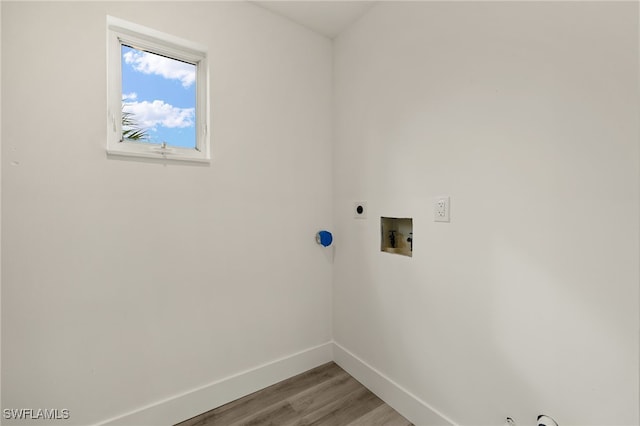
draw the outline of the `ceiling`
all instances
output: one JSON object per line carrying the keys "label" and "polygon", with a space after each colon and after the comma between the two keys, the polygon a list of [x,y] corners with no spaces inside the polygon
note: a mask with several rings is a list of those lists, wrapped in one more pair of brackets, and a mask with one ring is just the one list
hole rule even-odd
{"label": "ceiling", "polygon": [[299,24],[325,36],[331,38],[335,37],[346,28],[366,13],[375,2],[373,1],[252,1],[256,4],[277,14],[287,18]]}

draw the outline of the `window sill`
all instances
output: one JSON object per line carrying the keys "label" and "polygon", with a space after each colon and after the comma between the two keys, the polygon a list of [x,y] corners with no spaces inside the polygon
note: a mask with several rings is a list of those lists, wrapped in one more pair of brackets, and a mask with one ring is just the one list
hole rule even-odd
{"label": "window sill", "polygon": [[131,157],[131,159],[148,159],[175,162],[181,162],[207,164],[211,162],[210,158],[206,156],[196,156],[192,154],[188,154],[177,152],[163,152],[159,150],[155,151],[149,150],[145,150],[135,151],[123,149],[107,149],[106,151],[108,156],[120,157],[122,158],[127,157]]}

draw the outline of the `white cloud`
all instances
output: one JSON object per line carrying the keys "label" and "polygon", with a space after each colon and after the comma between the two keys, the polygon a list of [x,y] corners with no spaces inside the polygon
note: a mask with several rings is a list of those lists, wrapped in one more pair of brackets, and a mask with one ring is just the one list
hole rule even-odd
{"label": "white cloud", "polygon": [[180,80],[183,86],[187,88],[195,82],[196,76],[196,68],[194,65],[146,52],[131,50],[122,55],[127,64],[131,64],[134,70],[147,74],[156,74],[168,79],[173,79]]}
{"label": "white cloud", "polygon": [[133,100],[137,99],[137,93],[133,92],[132,92],[128,94],[122,94],[122,99],[123,101],[127,100]]}
{"label": "white cloud", "polygon": [[170,105],[161,100],[155,100],[152,102],[147,101],[137,102],[131,102],[124,105],[123,111],[128,112],[133,114],[136,121],[142,127],[150,129],[155,129],[158,125],[169,128],[183,128],[193,126],[195,117],[195,108],[181,108]]}

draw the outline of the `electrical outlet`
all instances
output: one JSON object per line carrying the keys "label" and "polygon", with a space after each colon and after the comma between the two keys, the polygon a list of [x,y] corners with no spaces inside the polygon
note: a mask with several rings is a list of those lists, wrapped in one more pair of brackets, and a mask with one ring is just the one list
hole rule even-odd
{"label": "electrical outlet", "polygon": [[450,197],[447,196],[435,197],[434,208],[434,221],[439,222],[450,222]]}
{"label": "electrical outlet", "polygon": [[353,210],[354,218],[361,219],[365,219],[367,216],[367,203],[364,201],[358,201],[353,203]]}

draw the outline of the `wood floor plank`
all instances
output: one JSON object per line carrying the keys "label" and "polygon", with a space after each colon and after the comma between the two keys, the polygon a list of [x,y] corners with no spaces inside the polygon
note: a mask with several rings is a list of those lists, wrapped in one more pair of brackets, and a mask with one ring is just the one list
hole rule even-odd
{"label": "wood floor plank", "polygon": [[384,403],[384,402],[367,389],[360,385],[360,387],[342,398],[327,405],[301,418],[296,425],[321,426],[327,426],[346,425],[351,422]]}
{"label": "wood floor plank", "polygon": [[175,426],[364,426],[413,426],[410,422],[399,414],[333,362],[321,366],[214,409],[181,423]]}
{"label": "wood floor plank", "polygon": [[275,426],[284,424],[298,417],[296,412],[287,401],[283,401],[282,403],[273,405],[259,412],[240,419],[236,422],[230,425],[224,425],[227,426],[254,426],[273,425]]}
{"label": "wood floor plank", "polygon": [[196,426],[215,425],[226,426],[237,421],[242,418],[257,412],[316,384],[321,383],[345,372],[333,362],[329,362],[313,369],[280,382],[261,390],[180,423],[175,426]]}
{"label": "wood floor plank", "polygon": [[346,398],[359,390],[363,389],[362,385],[345,372],[345,376],[336,378],[309,389],[293,397],[288,400],[290,404],[297,414],[296,418],[281,426],[293,426],[307,423],[313,419],[318,418],[327,410],[327,407],[337,407],[344,402]]}
{"label": "wood floor plank", "polygon": [[294,425],[302,417],[324,407],[333,402],[341,399],[362,387],[358,382],[345,372],[342,374],[311,387],[297,394],[272,405],[254,414],[240,419],[229,426],[236,426],[259,425],[271,423],[281,426],[288,425]]}
{"label": "wood floor plank", "polygon": [[412,424],[405,418],[387,404],[383,404],[352,422],[347,425],[350,426],[411,426]]}

